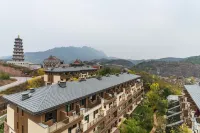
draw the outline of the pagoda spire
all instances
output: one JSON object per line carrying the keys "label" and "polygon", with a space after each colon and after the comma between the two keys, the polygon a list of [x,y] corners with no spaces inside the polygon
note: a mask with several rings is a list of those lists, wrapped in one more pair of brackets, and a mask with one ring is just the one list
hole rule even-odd
{"label": "pagoda spire", "polygon": [[15,43],[14,41],[15,44],[14,45],[13,58],[12,57],[13,61],[23,62],[24,60],[23,44],[22,39],[20,39],[20,36],[18,34],[18,38],[15,38]]}

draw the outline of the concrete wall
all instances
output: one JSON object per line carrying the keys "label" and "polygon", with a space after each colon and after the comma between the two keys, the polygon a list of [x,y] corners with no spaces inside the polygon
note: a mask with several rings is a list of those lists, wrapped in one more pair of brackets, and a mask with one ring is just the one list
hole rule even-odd
{"label": "concrete wall", "polygon": [[8,104],[7,107],[7,123],[10,128],[14,129],[14,110],[11,105]]}
{"label": "concrete wall", "polygon": [[12,64],[15,65],[29,68],[31,63],[27,62],[23,62],[11,61],[7,61],[8,64]]}
{"label": "concrete wall", "polygon": [[46,73],[44,76],[44,81],[47,82],[48,82],[48,75]]}
{"label": "concrete wall", "polygon": [[28,119],[28,133],[49,133],[49,132],[48,128],[44,128],[32,121],[33,120]]}
{"label": "concrete wall", "polygon": [[59,75],[55,75],[53,76],[54,80],[54,83],[59,83],[57,82],[61,80],[61,79]]}

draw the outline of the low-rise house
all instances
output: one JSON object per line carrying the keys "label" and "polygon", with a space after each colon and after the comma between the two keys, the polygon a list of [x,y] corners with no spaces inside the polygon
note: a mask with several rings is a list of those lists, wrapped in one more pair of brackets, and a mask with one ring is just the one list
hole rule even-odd
{"label": "low-rise house", "polygon": [[105,77],[92,78],[84,80],[68,82],[60,82],[56,84],[36,89],[32,89],[28,91],[20,93],[4,96],[4,98],[8,101],[7,112],[7,121],[5,124],[5,133],[74,133],[109,133],[113,132],[126,116],[128,117],[141,101],[144,93],[143,84],[141,81],[139,83],[140,76],[125,73],[117,75],[108,75]]}
{"label": "low-rise house", "polygon": [[67,81],[74,78],[79,79],[84,78],[88,78],[94,76],[96,76],[95,72],[99,69],[88,66],[85,66],[83,67],[65,67],[53,68],[45,70],[44,80],[46,84],[51,84],[58,83],[60,81]]}

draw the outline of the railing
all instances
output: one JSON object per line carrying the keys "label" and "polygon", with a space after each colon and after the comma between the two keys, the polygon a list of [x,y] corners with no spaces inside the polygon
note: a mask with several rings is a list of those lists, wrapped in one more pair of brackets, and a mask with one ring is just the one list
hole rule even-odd
{"label": "railing", "polygon": [[69,124],[77,120],[82,117],[84,116],[78,114],[76,115],[67,117],[67,118],[62,121],[54,123],[54,124],[50,126],[49,127],[47,123],[43,123],[39,125],[43,128],[45,128],[47,126],[49,130],[49,133],[52,133],[57,131],[58,130],[63,128]]}
{"label": "railing", "polygon": [[99,115],[98,118],[95,119],[91,122],[87,124],[87,127],[88,129],[97,123],[102,119],[103,119],[103,115]]}
{"label": "railing", "polygon": [[99,98],[95,103],[89,102],[88,108],[93,108],[99,105],[100,103],[101,105],[101,100]]}
{"label": "railing", "polygon": [[105,103],[104,101],[104,105],[110,104],[110,103],[115,101],[116,99],[116,97],[113,97],[109,99],[104,99]]}
{"label": "railing", "polygon": [[101,105],[101,102],[97,103],[95,103],[97,104],[92,107],[93,106],[89,106],[93,108],[85,108],[85,113],[89,112],[89,111],[98,106]]}
{"label": "railing", "polygon": [[137,83],[136,85],[137,89],[138,87],[142,87],[143,85],[143,83]]}
{"label": "railing", "polygon": [[117,111],[117,107],[118,108],[116,103],[115,102],[112,106],[111,104],[111,108],[107,111],[107,114],[114,112],[116,109]]}

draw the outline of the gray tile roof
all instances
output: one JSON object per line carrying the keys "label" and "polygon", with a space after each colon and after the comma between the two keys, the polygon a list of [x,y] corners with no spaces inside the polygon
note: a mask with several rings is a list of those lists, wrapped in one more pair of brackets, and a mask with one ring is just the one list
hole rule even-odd
{"label": "gray tile roof", "polygon": [[199,109],[200,109],[200,86],[198,85],[185,85],[185,88],[190,95],[193,100],[196,104]]}
{"label": "gray tile roof", "polygon": [[33,114],[38,114],[43,113],[52,109],[54,109],[59,106],[64,105],[73,101],[93,94],[97,92],[103,91],[103,90],[114,86],[125,82],[139,78],[140,78],[140,76],[131,74],[123,73],[125,74],[119,74],[119,76],[111,75],[109,76],[111,77],[102,77],[102,81],[95,78],[88,79],[85,81],[80,82],[76,81],[68,82],[66,83],[67,87],[66,88],[62,88],[57,84],[36,89],[35,91],[30,98],[23,101],[21,99],[21,94],[23,93],[19,93],[8,95],[3,96],[5,99],[14,104],[15,104],[21,108]]}
{"label": "gray tile roof", "polygon": [[72,72],[83,71],[94,70],[98,70],[96,68],[88,67],[65,67],[67,68],[57,67],[59,68],[55,68],[51,70],[52,69],[48,70],[45,70],[45,72]]}

